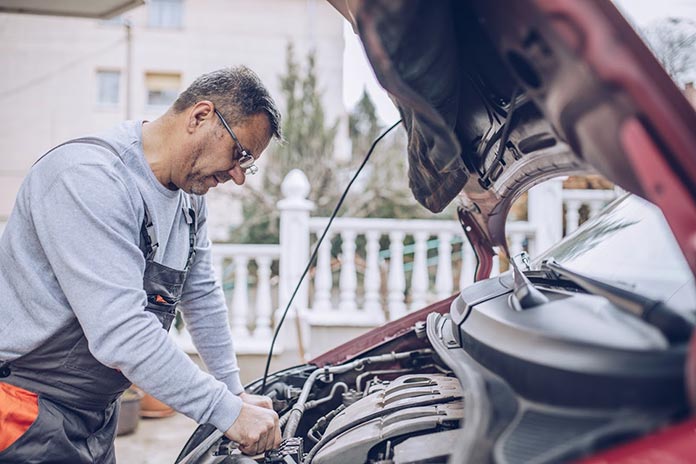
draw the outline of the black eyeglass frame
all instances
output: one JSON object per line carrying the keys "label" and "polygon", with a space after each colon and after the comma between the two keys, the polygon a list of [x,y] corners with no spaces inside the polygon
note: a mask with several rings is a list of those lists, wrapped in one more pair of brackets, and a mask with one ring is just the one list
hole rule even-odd
{"label": "black eyeglass frame", "polygon": [[253,175],[258,172],[258,168],[255,164],[255,160],[253,156],[249,154],[240,142],[235,134],[229,126],[226,121],[216,107],[214,111],[233,140],[236,144],[241,154],[237,162],[244,171],[246,175]]}

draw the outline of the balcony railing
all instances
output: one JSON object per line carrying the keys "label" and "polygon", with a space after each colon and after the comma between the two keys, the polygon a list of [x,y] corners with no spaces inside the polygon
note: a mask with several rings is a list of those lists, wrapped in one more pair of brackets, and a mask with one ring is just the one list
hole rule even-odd
{"label": "balcony railing", "polygon": [[[290,318],[299,316],[302,325],[369,327],[397,318],[447,296],[473,282],[476,260],[459,223],[452,220],[408,220],[340,217],[334,220],[330,231],[318,251],[317,260],[294,300]],[[281,214],[279,245],[242,245],[214,244],[213,256],[216,275],[226,292],[236,349],[240,353],[264,353],[269,345],[275,310],[284,309],[306,265],[310,253],[329,218],[309,217],[312,206],[307,199],[309,186],[302,172],[292,171],[283,183],[284,198],[278,204]],[[507,222],[508,245],[513,256],[526,249],[533,257],[561,238],[541,233],[541,220],[569,233],[576,229],[582,216],[592,215],[617,195],[614,191],[562,190],[559,184],[551,206],[548,192],[538,195],[544,202],[540,220]],[[494,274],[498,272],[497,258],[494,262]],[[189,349],[184,332],[182,343]],[[531,193],[529,202],[537,201]]]}

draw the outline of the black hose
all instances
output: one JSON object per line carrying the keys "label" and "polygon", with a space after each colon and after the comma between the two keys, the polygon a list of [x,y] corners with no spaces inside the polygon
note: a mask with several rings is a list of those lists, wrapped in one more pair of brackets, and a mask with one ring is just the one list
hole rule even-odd
{"label": "black hose", "polygon": [[387,129],[375,139],[362,162],[354,175],[349,182],[332,213],[328,222],[322,234],[316,244],[313,252],[302,275],[299,280],[275,329],[268,355],[266,363],[262,382],[261,393],[263,395],[266,389],[266,384],[274,347],[278,335],[296,295],[302,283],[312,264],[315,260],[320,246],[345,199],[350,188],[369,159],[378,142],[382,139],[392,130],[403,121],[399,120]]}

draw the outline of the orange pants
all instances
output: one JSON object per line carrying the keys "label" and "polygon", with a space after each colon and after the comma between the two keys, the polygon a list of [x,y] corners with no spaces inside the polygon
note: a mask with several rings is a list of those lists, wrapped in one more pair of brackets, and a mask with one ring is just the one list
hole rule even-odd
{"label": "orange pants", "polygon": [[38,415],[38,398],[36,394],[15,386],[3,383],[0,383],[0,451],[5,450],[24,434],[34,422]]}

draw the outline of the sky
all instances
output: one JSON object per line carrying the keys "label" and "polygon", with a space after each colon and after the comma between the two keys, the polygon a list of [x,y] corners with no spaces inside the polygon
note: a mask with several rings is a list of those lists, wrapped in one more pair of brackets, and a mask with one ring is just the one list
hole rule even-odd
{"label": "sky", "polygon": [[[344,101],[347,108],[352,108],[361,96],[364,88],[368,91],[377,108],[378,114],[386,125],[399,119],[398,112],[381,87],[377,82],[364,54],[362,46],[347,22],[344,23],[344,34],[346,46],[344,57]],[[614,2],[631,23],[643,28],[653,21],[667,17],[675,17],[686,18],[696,21],[696,0],[614,0]],[[696,70],[694,70],[694,80],[696,80]]]}

